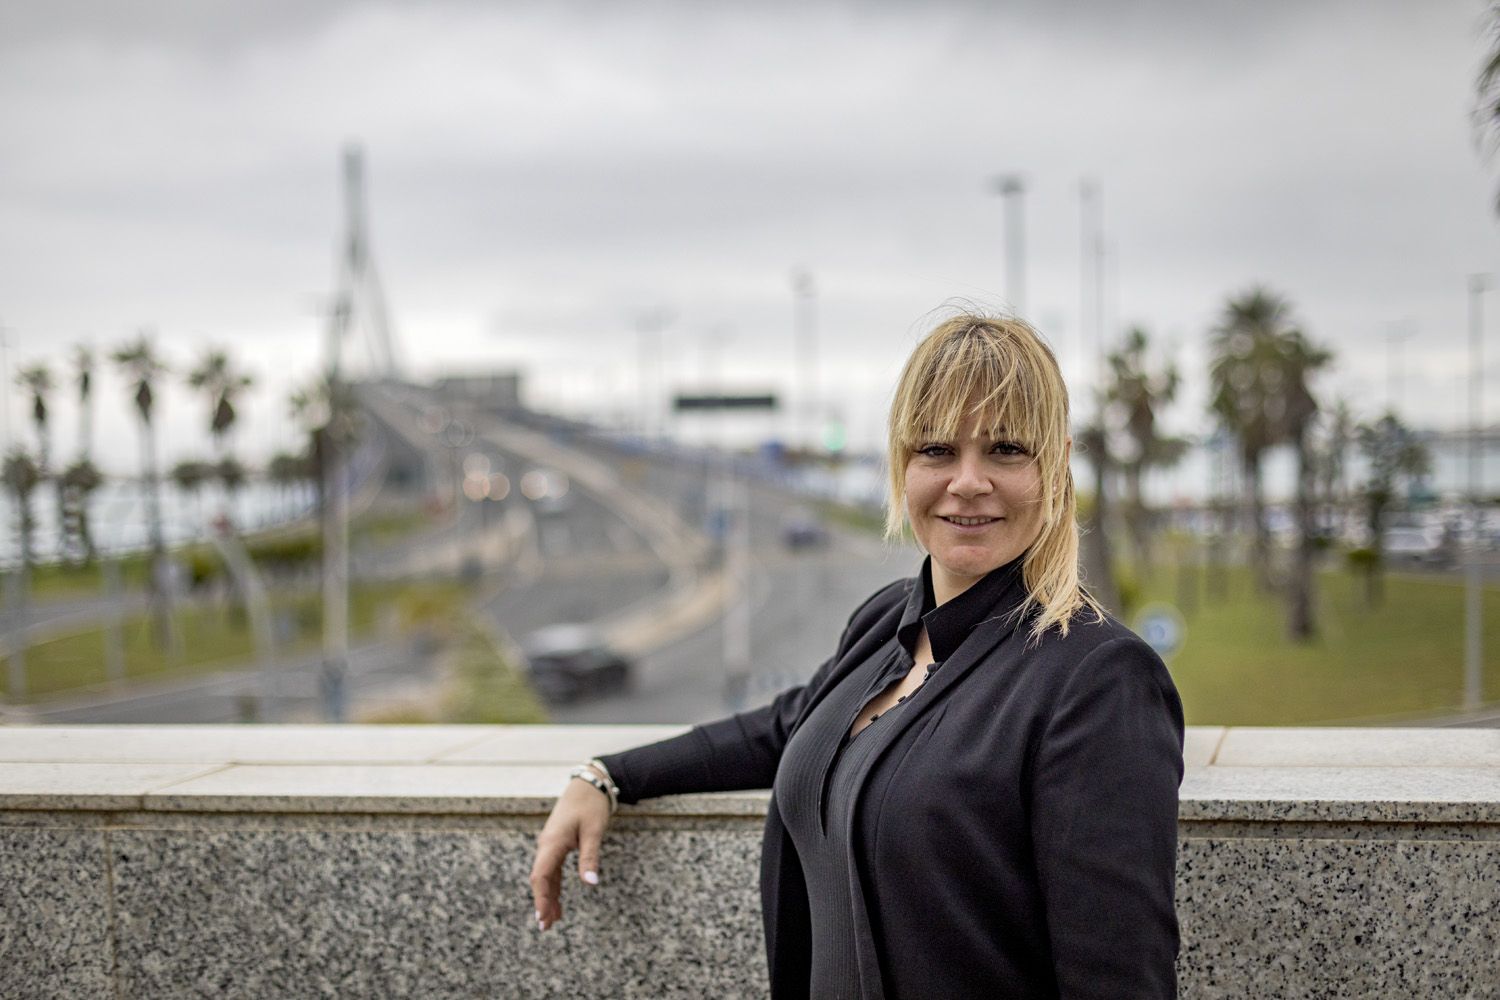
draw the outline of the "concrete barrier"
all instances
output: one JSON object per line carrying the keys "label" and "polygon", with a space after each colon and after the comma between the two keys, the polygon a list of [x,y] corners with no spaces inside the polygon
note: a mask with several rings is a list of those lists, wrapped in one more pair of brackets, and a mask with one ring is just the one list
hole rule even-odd
{"label": "concrete barrier", "polygon": [[[679,731],[681,727],[295,727],[0,727],[0,997],[566,997],[762,997],[766,992],[756,870],[766,793],[684,796],[621,809],[606,844],[600,888],[567,881],[564,921],[552,932],[536,933],[526,880],[533,838],[572,762]],[[1190,729],[1181,809],[1178,902],[1183,938],[1179,977],[1184,998],[1500,997],[1500,730],[1271,730]]]}

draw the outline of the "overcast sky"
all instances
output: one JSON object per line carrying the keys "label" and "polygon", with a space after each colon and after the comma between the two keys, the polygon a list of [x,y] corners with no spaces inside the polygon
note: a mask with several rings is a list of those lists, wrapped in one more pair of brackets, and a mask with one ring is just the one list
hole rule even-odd
{"label": "overcast sky", "polygon": [[[0,312],[10,368],[41,359],[62,370],[73,342],[109,349],[145,326],[180,367],[211,345],[229,346],[259,382],[244,408],[243,450],[253,456],[293,443],[284,396],[315,372],[341,225],[339,150],[351,138],[366,149],[370,232],[403,355],[416,376],[521,365],[534,403],[635,413],[642,397],[634,314],[659,304],[673,310],[662,362],[671,386],[688,386],[715,372],[739,388],[795,387],[790,268],[804,264],[816,276],[821,390],[861,446],[876,443],[893,376],[933,308],[957,297],[1000,306],[1006,298],[1002,203],[989,186],[996,173],[1019,172],[1026,181],[1028,312],[1054,342],[1077,393],[1088,372],[1080,336],[1080,179],[1094,178],[1103,192],[1112,330],[1139,323],[1182,365],[1189,385],[1169,420],[1180,433],[1203,429],[1204,339],[1226,297],[1260,282],[1289,297],[1309,335],[1336,350],[1338,366],[1322,385],[1370,415],[1392,397],[1419,424],[1455,425],[1464,419],[1465,275],[1500,267],[1491,203],[1495,177],[1476,152],[1470,121],[1472,82],[1486,39],[1478,0],[1328,2],[722,3],[219,3],[141,0],[104,13],[83,2],[0,5]],[[99,396],[98,454],[108,471],[132,470],[137,452],[125,395],[111,373]],[[206,450],[207,405],[175,390],[161,403],[169,461]],[[61,454],[72,455],[73,405],[55,400]],[[24,433],[25,403],[9,389],[9,436]]]}

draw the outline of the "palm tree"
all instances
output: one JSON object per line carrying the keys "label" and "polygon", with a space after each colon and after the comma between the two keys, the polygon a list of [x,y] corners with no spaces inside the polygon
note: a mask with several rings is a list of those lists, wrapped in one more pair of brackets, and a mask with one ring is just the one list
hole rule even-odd
{"label": "palm tree", "polygon": [[168,592],[166,555],[162,527],[157,464],[153,424],[154,384],[170,370],[156,353],[149,332],[143,331],[136,340],[114,350],[112,358],[128,381],[134,385],[134,398],[142,433],[142,472],[149,526],[151,558],[150,587],[158,641],[165,645],[174,644]]}
{"label": "palm tree", "polygon": [[31,504],[32,495],[42,478],[39,464],[22,448],[16,446],[6,455],[0,475],[15,504],[23,570],[28,571],[35,563],[34,540],[35,521]]}
{"label": "palm tree", "polygon": [[[234,370],[226,351],[211,348],[204,356],[199,364],[188,373],[187,386],[206,393],[210,403],[210,420],[209,427],[220,464],[231,461],[227,448],[228,436],[237,419],[237,412],[234,405],[235,399],[253,384],[252,377]],[[243,475],[236,477],[222,477],[231,508],[233,494],[243,480]]]}
{"label": "palm tree", "polygon": [[196,509],[195,515],[201,523],[201,489],[215,476],[215,468],[210,462],[190,459],[176,463],[169,472],[169,477],[183,494],[192,498]]}
{"label": "palm tree", "polygon": [[93,411],[92,406],[92,387],[95,356],[89,345],[75,345],[73,359],[80,417],[78,456],[63,472],[59,484],[61,500],[61,535],[68,557],[87,565],[97,557],[90,524],[89,504],[92,494],[102,485],[103,477],[91,460]]}
{"label": "palm tree", "polygon": [[[1486,14],[1490,36],[1491,48],[1476,78],[1476,104],[1473,114],[1473,121],[1479,146],[1486,157],[1492,156],[1500,147],[1500,3],[1490,0]],[[1500,191],[1497,192],[1494,210],[1500,215]]]}
{"label": "palm tree", "polygon": [[1292,329],[1288,302],[1260,287],[1229,300],[1210,336],[1210,409],[1238,442],[1239,456],[1247,487],[1247,500],[1252,539],[1251,562],[1256,580],[1262,589],[1270,589],[1269,534],[1265,519],[1262,480],[1262,462],[1265,451],[1275,444],[1282,428],[1286,400],[1283,393],[1285,373],[1279,356],[1278,339]]}
{"label": "palm tree", "polygon": [[92,387],[95,358],[93,351],[88,345],[80,344],[74,347],[73,361],[80,416],[79,427],[79,457],[83,459],[91,459],[93,413],[92,408]]}
{"label": "palm tree", "polygon": [[1367,525],[1371,540],[1371,556],[1367,564],[1366,601],[1372,608],[1383,600],[1382,582],[1384,525],[1385,515],[1403,485],[1409,488],[1431,472],[1431,459],[1428,450],[1393,412],[1388,412],[1374,423],[1360,426],[1357,432],[1359,445],[1369,465],[1369,476],[1365,489]]}
{"label": "palm tree", "polygon": [[48,431],[48,414],[47,397],[53,388],[52,376],[47,366],[41,362],[19,370],[16,377],[16,384],[31,394],[32,402],[32,419],[35,426],[38,440],[38,464],[40,473],[44,478],[48,468],[50,448],[50,437]]}
{"label": "palm tree", "polygon": [[1341,535],[1349,500],[1347,477],[1349,452],[1355,442],[1357,424],[1349,400],[1339,397],[1327,411],[1323,429],[1317,477],[1318,490],[1325,512],[1324,517],[1330,529]]}
{"label": "palm tree", "polygon": [[62,473],[61,488],[64,496],[63,513],[64,536],[68,541],[72,557],[76,557],[81,564],[89,566],[98,556],[92,533],[88,507],[90,497],[103,484],[103,476],[88,458],[79,458]]}
{"label": "palm tree", "polygon": [[[16,378],[17,385],[30,393],[32,402],[32,418],[37,438],[37,473],[40,481],[51,476],[50,453],[50,436],[48,424],[49,413],[47,399],[54,386],[50,369],[43,363],[36,363],[18,371]],[[62,519],[62,498],[60,488],[56,495],[59,523]]]}
{"label": "palm tree", "polygon": [[1127,495],[1126,521],[1140,572],[1149,577],[1152,566],[1150,513],[1145,502],[1142,489],[1145,472],[1151,467],[1175,464],[1187,449],[1185,440],[1161,436],[1157,428],[1157,414],[1173,401],[1180,383],[1180,377],[1176,364],[1170,363],[1160,372],[1148,371],[1147,358],[1150,337],[1142,328],[1136,327],[1127,332],[1124,345],[1107,356],[1110,371],[1106,391],[1106,400],[1122,419],[1128,439],[1128,447],[1114,451],[1124,472]]}
{"label": "palm tree", "polygon": [[287,508],[293,490],[299,485],[316,481],[317,471],[311,455],[307,454],[278,453],[271,458],[267,470],[267,477],[278,486],[281,494],[281,507]]}
{"label": "palm tree", "polygon": [[1288,632],[1293,641],[1306,642],[1315,635],[1312,588],[1313,582],[1312,568],[1316,545],[1315,502],[1315,478],[1318,462],[1312,443],[1312,430],[1320,408],[1308,383],[1312,376],[1332,360],[1331,353],[1310,343],[1300,330],[1286,328],[1275,339],[1276,354],[1282,374],[1280,381],[1283,404],[1277,440],[1292,444],[1297,459],[1296,516],[1298,531],[1292,570],[1288,582]]}

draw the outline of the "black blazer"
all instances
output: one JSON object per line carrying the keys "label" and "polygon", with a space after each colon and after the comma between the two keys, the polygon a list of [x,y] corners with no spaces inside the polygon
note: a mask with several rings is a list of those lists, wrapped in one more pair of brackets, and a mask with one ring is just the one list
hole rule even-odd
{"label": "black blazer", "polygon": [[[1183,716],[1176,690],[1159,656],[1113,618],[1099,624],[1080,614],[1064,638],[1051,631],[1037,643],[1012,612],[1022,593],[1014,587],[996,614],[984,618],[926,684],[939,690],[891,719],[896,727],[926,726],[919,745],[902,757],[879,805],[877,846],[857,843],[857,911],[869,904],[874,879],[903,905],[858,914],[860,995],[864,1000],[979,997],[1150,1000],[1174,997],[1178,936],[1174,907],[1177,793],[1182,774]],[[668,794],[771,787],[787,738],[833,685],[889,641],[920,595],[917,580],[900,580],[876,593],[852,615],[835,653],[805,685],[785,692],[765,707],[695,728],[681,737],[603,758],[627,802]],[[772,996],[778,1000],[808,997],[811,941],[809,904],[798,857],[772,798],[765,827],[761,884]]]}

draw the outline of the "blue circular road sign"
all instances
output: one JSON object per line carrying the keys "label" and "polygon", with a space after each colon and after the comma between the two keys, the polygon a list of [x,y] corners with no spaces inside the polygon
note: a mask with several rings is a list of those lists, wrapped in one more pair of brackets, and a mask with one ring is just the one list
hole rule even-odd
{"label": "blue circular road sign", "polygon": [[1170,658],[1181,646],[1185,633],[1185,623],[1182,616],[1175,607],[1167,604],[1152,604],[1142,609],[1135,619],[1135,630],[1164,660]]}

